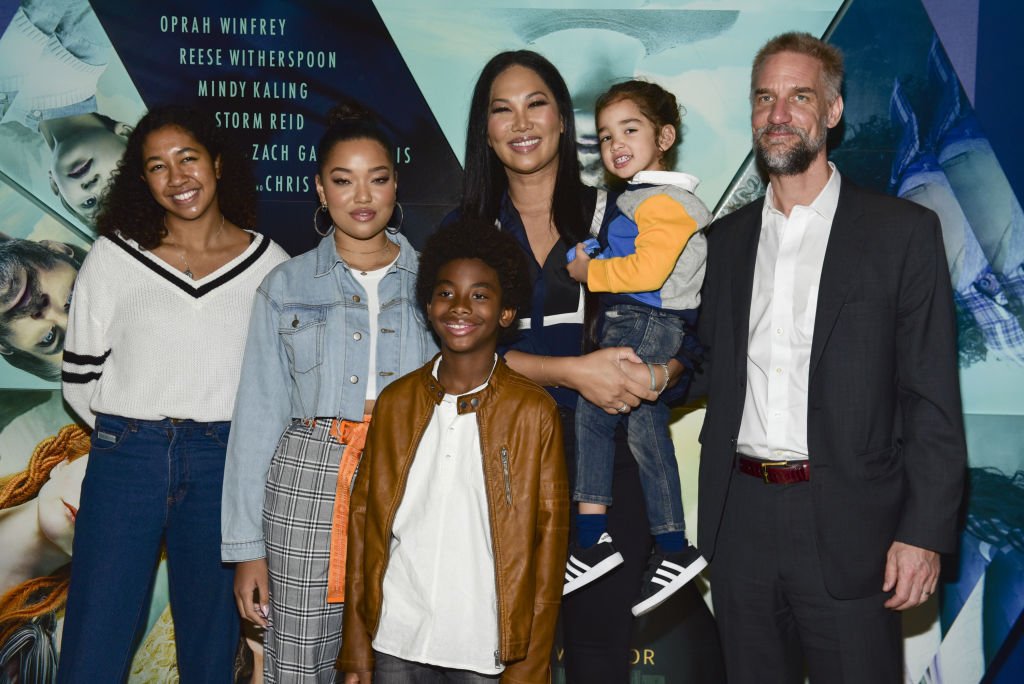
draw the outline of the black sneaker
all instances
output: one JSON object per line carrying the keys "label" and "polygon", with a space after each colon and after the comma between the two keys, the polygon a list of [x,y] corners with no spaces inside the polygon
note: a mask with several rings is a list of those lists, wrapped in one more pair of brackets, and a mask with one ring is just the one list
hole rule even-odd
{"label": "black sneaker", "polygon": [[632,608],[633,615],[638,616],[648,613],[662,603],[692,579],[707,566],[707,561],[694,546],[689,546],[680,552],[666,553],[655,550],[651,557],[644,577],[638,602]]}
{"label": "black sneaker", "polygon": [[566,568],[563,596],[568,594],[599,578],[623,563],[623,558],[619,552],[614,549],[611,536],[605,531],[601,536],[596,544],[586,549],[581,549],[574,544],[571,549]]}

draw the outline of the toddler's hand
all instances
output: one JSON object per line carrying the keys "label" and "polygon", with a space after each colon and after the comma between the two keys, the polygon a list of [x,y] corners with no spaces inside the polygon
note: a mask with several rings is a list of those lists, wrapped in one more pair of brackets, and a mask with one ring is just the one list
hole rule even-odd
{"label": "toddler's hand", "polygon": [[571,277],[578,282],[583,283],[587,283],[587,274],[589,263],[591,259],[585,248],[585,243],[578,243],[574,249],[569,252],[568,257],[567,269]]}

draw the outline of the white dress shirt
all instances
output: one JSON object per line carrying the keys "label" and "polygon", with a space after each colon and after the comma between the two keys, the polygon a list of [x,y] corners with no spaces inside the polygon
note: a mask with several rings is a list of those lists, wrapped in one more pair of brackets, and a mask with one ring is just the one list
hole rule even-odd
{"label": "white dress shirt", "polygon": [[[490,521],[476,412],[457,414],[457,396],[446,395],[434,410],[434,414],[418,446],[393,526],[389,563],[384,575],[382,615],[373,646],[374,650],[413,662],[494,675],[504,670],[497,656],[499,647],[497,594]],[[487,382],[466,394],[480,392]],[[440,356],[433,370],[436,379]]]}
{"label": "white dress shirt", "polygon": [[737,444],[738,452],[768,460],[800,460],[808,458],[807,429],[809,366],[819,286],[826,249],[839,197],[840,173],[830,161],[831,176],[825,186],[810,206],[794,205],[788,218],[776,208],[773,190],[769,183],[765,199],[754,273],[749,326],[746,394]]}

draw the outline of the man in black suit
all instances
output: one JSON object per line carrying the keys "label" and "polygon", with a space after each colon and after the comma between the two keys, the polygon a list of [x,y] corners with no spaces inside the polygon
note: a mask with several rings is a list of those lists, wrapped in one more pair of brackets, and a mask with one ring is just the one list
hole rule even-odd
{"label": "man in black suit", "polygon": [[709,254],[700,331],[710,351],[707,412],[701,437],[699,547],[712,561],[712,596],[731,683],[802,682],[805,670],[813,682],[879,683],[903,681],[899,611],[919,605],[936,590],[940,553],[954,552],[966,457],[957,372],[952,297],[937,215],[913,203],[856,188],[826,159],[826,135],[842,118],[842,58],[838,50],[809,35],[793,33],[772,38],[754,58],[751,87],[753,141],[759,165],[771,181],[765,197],[718,221],[709,232]]}

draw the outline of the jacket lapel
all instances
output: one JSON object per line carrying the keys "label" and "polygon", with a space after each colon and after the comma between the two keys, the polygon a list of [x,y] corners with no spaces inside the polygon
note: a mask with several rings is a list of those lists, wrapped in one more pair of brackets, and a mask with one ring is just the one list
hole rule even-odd
{"label": "jacket lapel", "polygon": [[751,212],[748,221],[737,226],[736,240],[737,244],[732,253],[737,255],[732,280],[732,298],[734,349],[734,366],[737,370],[739,407],[741,413],[745,397],[746,375],[746,360],[749,337],[749,323],[754,271],[760,232],[763,201],[763,197],[758,203],[758,209]]}
{"label": "jacket lapel", "polygon": [[857,276],[865,245],[859,229],[862,211],[859,193],[851,183],[842,178],[838,204],[831,228],[820,280],[811,350],[809,374],[812,377],[833,329],[838,315]]}

